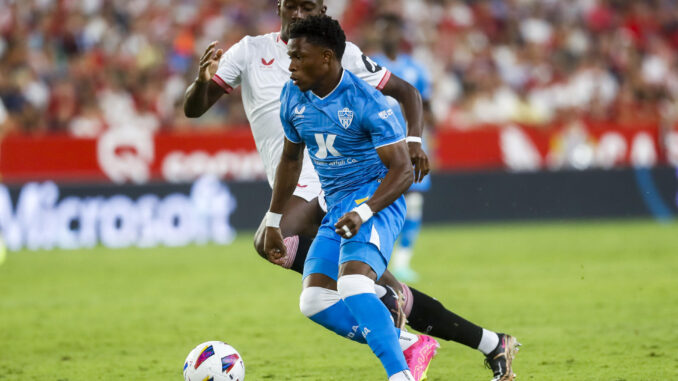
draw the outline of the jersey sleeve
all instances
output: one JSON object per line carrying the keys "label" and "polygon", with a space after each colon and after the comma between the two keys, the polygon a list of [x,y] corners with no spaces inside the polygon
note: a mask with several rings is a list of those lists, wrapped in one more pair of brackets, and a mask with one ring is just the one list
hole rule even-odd
{"label": "jersey sleeve", "polygon": [[430,100],[432,93],[432,88],[431,79],[428,70],[422,65],[418,63],[417,68],[419,73],[418,78],[416,85],[417,90],[420,92],[423,100],[426,101]]}
{"label": "jersey sleeve", "polygon": [[372,142],[375,148],[379,148],[399,141],[405,139],[405,130],[398,120],[393,110],[389,105],[387,100],[381,93],[375,92],[371,99],[364,105],[362,124],[363,127],[371,137]]}
{"label": "jersey sleeve", "polygon": [[342,66],[372,86],[380,90],[386,85],[391,75],[390,71],[379,65],[370,58],[363,54],[363,52],[354,44],[350,42],[346,42],[346,48],[342,60]]}
{"label": "jersey sleeve", "polygon": [[247,36],[237,43],[233,45],[222,55],[216,72],[212,79],[216,83],[223,88],[226,93],[230,93],[235,88],[241,84],[241,75],[245,68],[247,57]]}
{"label": "jersey sleeve", "polygon": [[289,141],[293,143],[298,144],[302,143],[302,140],[298,133],[298,132],[291,122],[290,113],[290,81],[283,88],[280,98],[281,105],[280,110],[280,118],[283,129],[285,136]]}

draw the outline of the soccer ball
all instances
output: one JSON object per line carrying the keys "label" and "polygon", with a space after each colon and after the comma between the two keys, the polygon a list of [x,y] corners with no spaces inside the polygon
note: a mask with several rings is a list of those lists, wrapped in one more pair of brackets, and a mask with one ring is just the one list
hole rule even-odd
{"label": "soccer ball", "polygon": [[208,341],[197,346],[187,356],[183,369],[184,381],[244,381],[245,373],[245,367],[241,356],[232,346],[220,341]]}

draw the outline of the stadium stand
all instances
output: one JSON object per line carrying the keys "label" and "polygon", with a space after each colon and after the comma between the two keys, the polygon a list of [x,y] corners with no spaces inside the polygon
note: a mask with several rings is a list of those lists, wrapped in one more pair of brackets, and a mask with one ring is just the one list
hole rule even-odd
{"label": "stadium stand", "polygon": [[[336,0],[330,5],[344,14],[343,23],[351,39],[369,52],[374,43],[373,18],[388,11],[403,15],[409,31],[407,45],[417,59],[427,64],[435,80],[434,110],[442,128],[474,129],[484,125],[511,122],[548,128],[575,117],[590,121],[602,121],[630,127],[650,124],[675,125],[678,96],[678,3],[671,0],[628,1],[616,0],[576,0],[567,2],[551,0],[387,0]],[[94,137],[106,129],[124,125],[150,130],[241,126],[246,122],[238,96],[228,97],[203,118],[190,121],[183,117],[180,106],[184,89],[195,75],[196,56],[214,39],[226,48],[244,35],[274,31],[280,27],[273,0],[151,1],[58,0],[0,1],[0,131],[33,134],[62,131],[75,136]]]}

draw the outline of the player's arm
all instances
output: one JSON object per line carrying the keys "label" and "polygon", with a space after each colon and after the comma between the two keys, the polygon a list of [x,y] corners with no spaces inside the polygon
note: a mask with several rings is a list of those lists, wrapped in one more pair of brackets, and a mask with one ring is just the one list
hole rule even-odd
{"label": "player's arm", "polygon": [[285,205],[292,195],[296,186],[301,172],[303,161],[304,144],[291,142],[286,137],[280,162],[277,168],[269,211],[266,216],[266,228],[264,245],[264,249],[269,261],[278,264],[282,260],[285,255],[285,248],[281,231],[279,226],[283,211]]}
{"label": "player's arm", "polygon": [[408,147],[411,164],[415,166],[414,173],[414,182],[421,182],[426,174],[428,174],[430,170],[429,160],[422,147],[421,138],[423,131],[423,108],[421,95],[417,89],[405,81],[393,74],[391,75],[381,92],[396,99],[401,105],[407,124]]}
{"label": "player's arm", "polygon": [[219,61],[224,53],[222,49],[215,50],[217,42],[215,41],[208,46],[199,63],[199,72],[197,78],[188,88],[185,93],[184,102],[184,112],[187,118],[196,118],[202,115],[224,94],[224,90],[215,82],[212,79],[217,70]]}
{"label": "player's arm", "polygon": [[374,214],[396,201],[411,185],[413,181],[413,169],[409,157],[408,148],[404,140],[377,148],[377,152],[381,160],[388,169],[387,173],[373,195],[364,203],[357,207],[352,211],[341,217],[335,225],[336,233],[345,238],[349,238],[357,233],[363,222],[368,220]]}

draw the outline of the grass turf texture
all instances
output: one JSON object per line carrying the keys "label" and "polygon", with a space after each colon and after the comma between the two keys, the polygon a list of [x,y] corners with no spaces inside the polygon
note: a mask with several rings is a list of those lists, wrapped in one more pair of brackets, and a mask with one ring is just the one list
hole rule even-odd
{"label": "grass turf texture", "polygon": [[[367,346],[351,343],[313,324],[298,312],[299,276],[275,267],[258,258],[252,251],[250,234],[244,232],[231,246],[110,250],[99,248],[93,250],[9,253],[7,262],[0,269],[0,380],[180,380],[185,355],[199,342],[216,339],[228,341],[244,356],[248,380],[385,380],[384,371]],[[662,225],[647,221],[627,222],[565,223],[431,227],[423,230],[413,263],[424,279],[414,286],[438,298],[450,309],[487,328],[514,333],[524,344],[514,367],[521,380],[678,380],[678,281],[678,230],[676,224]],[[483,367],[481,354],[453,342],[444,342],[429,372],[429,380],[490,380],[490,372]]]}

